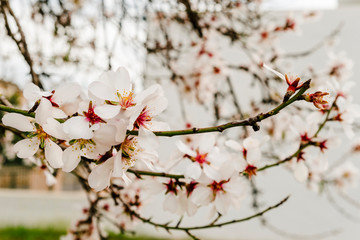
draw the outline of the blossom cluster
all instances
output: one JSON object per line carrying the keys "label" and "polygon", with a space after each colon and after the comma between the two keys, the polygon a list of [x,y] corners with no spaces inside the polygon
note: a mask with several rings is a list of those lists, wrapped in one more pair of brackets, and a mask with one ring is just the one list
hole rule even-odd
{"label": "blossom cluster", "polygon": [[[127,169],[135,165],[138,160],[142,161],[148,168],[153,170],[158,157],[155,150],[157,143],[153,130],[168,130],[167,124],[153,119],[167,107],[167,101],[164,97],[162,88],[158,85],[154,85],[138,94],[134,94],[128,71],[121,66],[116,72],[107,72],[100,76],[99,80],[90,84],[88,91],[89,98],[85,98],[79,85],[74,83],[65,84],[50,92],[43,91],[31,82],[24,87],[24,96],[29,101],[35,102],[36,109],[33,119],[18,113],[7,113],[2,120],[3,124],[27,133],[27,138],[20,141],[14,145],[14,150],[19,158],[30,158],[37,154],[39,149],[44,149],[43,164],[52,168],[60,168],[67,173],[74,170],[83,158],[96,165],[88,176],[90,186],[98,191],[110,186],[110,177],[120,177],[128,184],[129,180],[126,174]],[[128,130],[138,130],[138,136],[131,136],[126,134]]]}

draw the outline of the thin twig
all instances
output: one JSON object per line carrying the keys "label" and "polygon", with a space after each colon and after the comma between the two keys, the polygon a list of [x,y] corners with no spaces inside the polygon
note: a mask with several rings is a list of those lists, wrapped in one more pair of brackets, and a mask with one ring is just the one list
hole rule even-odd
{"label": "thin twig", "polygon": [[278,56],[281,58],[294,58],[305,57],[311,54],[322,47],[326,41],[333,38],[340,33],[341,30],[344,24],[342,23],[340,23],[332,32],[319,42],[311,47],[311,48],[305,51],[296,53],[290,53]]}
{"label": "thin twig", "polygon": [[[33,83],[41,88],[43,88],[39,78],[39,76],[34,70],[33,65],[33,61],[30,55],[27,44],[24,32],[23,31],[18,19],[12,9],[8,0],[1,0],[0,4],[1,12],[2,13],[4,17],[5,27],[7,31],[8,36],[11,37],[16,44],[21,54],[22,54],[30,69],[30,73],[32,78]],[[7,15],[7,14],[11,14],[10,15],[14,20],[17,27],[17,30],[20,36],[20,39],[16,39],[15,34],[11,29]]]}
{"label": "thin twig", "polygon": [[[145,223],[147,223],[156,227],[160,227],[165,229],[169,231],[170,230],[188,231],[195,230],[205,229],[219,227],[232,224],[251,220],[251,219],[262,216],[264,214],[269,211],[278,207],[285,203],[289,198],[289,196],[288,196],[282,200],[278,203],[274,205],[269,207],[266,209],[262,211],[252,215],[251,216],[239,219],[236,219],[229,221],[216,224],[210,225],[209,224],[200,226],[190,227],[184,227],[170,226],[167,224],[159,224],[151,221],[151,219],[147,219],[141,216],[137,213],[133,211],[129,208],[128,210],[130,211],[132,215],[140,220]],[[125,205],[127,204],[123,202]]]}

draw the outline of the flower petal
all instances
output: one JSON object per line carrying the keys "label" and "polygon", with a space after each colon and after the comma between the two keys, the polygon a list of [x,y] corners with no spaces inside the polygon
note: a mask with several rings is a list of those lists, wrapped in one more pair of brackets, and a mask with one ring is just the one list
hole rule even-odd
{"label": "flower petal", "polygon": [[132,180],[126,175],[125,170],[122,176],[122,178],[126,186],[127,186],[132,183]]}
{"label": "flower petal", "polygon": [[211,179],[218,181],[222,180],[221,179],[221,177],[217,170],[214,169],[214,168],[207,164],[206,164],[202,166],[204,167],[203,168],[205,175]]}
{"label": "flower petal", "polygon": [[243,142],[243,144],[244,148],[248,149],[253,148],[258,148],[260,146],[260,142],[255,138],[251,137],[246,138]]}
{"label": "flower petal", "polygon": [[79,84],[75,83],[65,83],[56,88],[52,98],[58,105],[61,105],[67,102],[71,102],[75,100],[80,94],[81,92],[81,88]]}
{"label": "flower petal", "polygon": [[89,127],[89,123],[86,121],[85,117],[80,116],[76,116],[69,119],[64,123],[63,124],[63,128],[64,132],[68,135],[70,139],[82,139],[80,138],[86,139],[90,139],[93,137],[93,133]]}
{"label": "flower petal", "polygon": [[[168,100],[163,96],[158,96],[160,97],[156,97],[147,102],[146,103],[147,108],[148,108],[151,115],[152,116],[156,116],[158,115],[166,109],[168,105]],[[144,102],[143,104],[145,104]]]}
{"label": "flower petal", "polygon": [[171,213],[176,213],[179,206],[178,205],[178,201],[175,195],[171,193],[169,193],[165,198],[164,202],[163,203],[163,209],[166,211],[173,212]]}
{"label": "flower petal", "polygon": [[105,83],[98,81],[93,81],[89,86],[88,90],[91,94],[100,99],[104,100],[117,101],[118,99],[116,95],[115,89],[114,89],[109,85]]}
{"label": "flower petal", "polygon": [[78,144],[74,144],[66,149],[64,151],[62,159],[64,164],[62,168],[63,171],[66,172],[70,172],[76,168],[79,163],[81,159],[80,153],[81,154]]}
{"label": "flower petal", "polygon": [[143,127],[140,127],[139,129],[138,142],[141,147],[148,150],[154,150],[158,148],[159,146],[159,140],[155,134],[151,131]]}
{"label": "flower petal", "polygon": [[194,151],[188,146],[181,141],[179,140],[178,139],[175,143],[175,144],[179,150],[183,153],[193,157],[197,157],[195,156],[197,155],[195,151]]}
{"label": "flower petal", "polygon": [[169,131],[170,129],[170,128],[169,124],[165,122],[157,121],[152,120],[148,125],[150,126],[146,126],[152,131]]}
{"label": "flower petal", "polygon": [[300,182],[304,182],[308,177],[309,171],[307,167],[306,166],[303,161],[299,161],[301,162],[298,162],[295,168],[294,173],[295,179]]}
{"label": "flower petal", "polygon": [[231,203],[230,199],[228,195],[224,193],[219,193],[218,195],[217,193],[215,200],[215,204],[217,211],[223,215],[225,215],[227,212],[229,208]]}
{"label": "flower petal", "polygon": [[271,68],[267,65],[264,63],[263,66],[265,68],[273,73],[283,80],[285,80],[285,76],[281,73]]}
{"label": "flower petal", "polygon": [[122,160],[122,151],[119,151],[114,157],[113,173],[112,174],[113,177],[122,177],[123,173],[124,175],[124,170],[123,168],[125,167]]}
{"label": "flower petal", "polygon": [[194,164],[190,164],[186,167],[185,176],[189,178],[195,179],[195,180],[200,178],[202,171],[201,167],[196,163],[192,163]]}
{"label": "flower petal", "polygon": [[35,118],[36,122],[40,124],[41,125],[45,124],[48,118],[51,117],[52,111],[52,105],[50,101],[44,98],[42,98],[40,103],[38,107],[35,112]]}
{"label": "flower petal", "polygon": [[131,84],[129,72],[127,71],[125,67],[119,67],[115,73],[113,77],[112,75],[113,79],[114,77],[113,81],[115,89],[121,94],[124,92],[128,92],[132,90],[131,88]]}
{"label": "flower petal", "polygon": [[241,152],[242,150],[243,152],[243,148],[241,144],[233,140],[227,140],[225,143],[225,145],[233,150]]}
{"label": "flower petal", "polygon": [[53,118],[48,118],[45,124],[42,126],[44,131],[48,134],[58,139],[67,140],[68,137],[66,133],[64,132],[62,124]]}
{"label": "flower petal", "polygon": [[51,167],[56,168],[61,168],[63,165],[62,157],[63,153],[62,149],[55,143],[49,139],[46,139],[45,142],[45,157],[46,159],[49,163]]}
{"label": "flower petal", "polygon": [[96,166],[89,175],[88,180],[88,182],[91,188],[92,188],[96,191],[100,191],[104,189],[110,185],[110,180],[114,162],[114,157],[112,157],[108,159],[103,163]]}
{"label": "flower petal", "polygon": [[[94,132],[94,136],[93,139],[96,143],[100,143],[106,146],[109,146],[109,148],[113,145],[117,144],[119,142],[115,140],[115,135],[117,131],[116,127],[111,125],[102,125]],[[125,135],[126,131],[125,129],[124,137],[125,139]]]}
{"label": "flower petal", "polygon": [[205,133],[200,137],[199,148],[199,152],[202,153],[207,153],[211,151],[214,148],[216,140],[215,135],[212,133]]}
{"label": "flower petal", "polygon": [[198,205],[202,206],[206,205],[212,201],[213,199],[213,194],[210,188],[203,186],[198,186],[193,192],[190,197],[193,202]]}
{"label": "flower petal", "polygon": [[44,174],[46,178],[46,185],[48,186],[52,186],[57,183],[57,182],[56,178],[48,171],[46,170],[45,169]]}
{"label": "flower petal", "polygon": [[[24,97],[28,100],[30,101],[34,101],[34,102],[41,98],[43,96],[42,92],[39,87],[34,84],[30,82],[25,85],[23,92]],[[48,95],[52,95],[50,94],[45,94]]]}
{"label": "flower petal", "polygon": [[2,119],[2,123],[7,126],[12,127],[24,132],[31,132],[36,130],[34,126],[33,126],[28,118],[28,117],[22,115],[17,113],[8,113],[4,115]]}
{"label": "flower petal", "polygon": [[21,158],[27,158],[31,157],[36,153],[39,148],[39,146],[40,142],[38,138],[33,138],[31,139],[24,139],[16,143],[13,147],[14,152],[16,152],[18,157]]}
{"label": "flower petal", "polygon": [[109,119],[113,118],[118,114],[119,114],[121,107],[118,105],[111,105],[105,104],[107,105],[103,105],[95,107],[94,112],[100,117],[104,119]]}

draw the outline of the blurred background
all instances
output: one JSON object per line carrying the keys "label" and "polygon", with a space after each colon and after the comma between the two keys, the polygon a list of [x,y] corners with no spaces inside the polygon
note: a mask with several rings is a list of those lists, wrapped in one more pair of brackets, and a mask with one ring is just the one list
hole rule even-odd
{"label": "blurred background", "polygon": [[[157,60],[146,47],[147,40],[156,37],[156,31],[151,28],[151,18],[143,12],[147,1],[76,1],[37,1],[11,0],[10,4],[22,27],[34,62],[34,68],[46,89],[50,89],[64,82],[76,81],[84,86],[97,79],[100,74],[108,69],[116,70],[117,66],[124,66],[128,69],[137,89],[142,89],[150,83],[169,76],[161,65],[154,64]],[[335,194],[330,196],[309,191],[304,185],[297,182],[289,172],[279,167],[256,178],[257,185],[262,187],[260,205],[265,207],[288,195],[292,196],[287,203],[270,214],[267,220],[270,224],[265,228],[258,219],[221,228],[197,232],[198,236],[214,239],[356,239],[360,236],[359,219],[352,216],[360,216],[360,206],[352,204]],[[17,139],[0,128],[1,139],[0,174],[0,228],[12,226],[25,226],[31,228],[42,228],[51,227],[66,229],[80,216],[87,200],[81,186],[73,175],[60,171],[53,173],[57,181],[54,185],[49,186],[49,177],[44,174],[41,166],[35,167],[32,162],[16,158],[9,144]],[[336,42],[335,48],[351,60],[353,65],[351,77],[357,84],[352,90],[356,103],[360,103],[358,75],[360,77],[360,32],[359,28],[360,16],[360,0],[300,0],[296,1],[278,0],[263,0],[261,6],[263,12],[275,18],[284,19],[288,16],[310,12],[319,17],[309,22],[303,22],[296,32],[280,36],[278,44],[284,52],[303,52],[314,47],[313,51],[292,64],[291,68],[299,72],[311,65],[314,69],[321,68],[328,57],[327,44],[317,45],[339,27],[339,32],[332,41]],[[14,105],[23,108],[27,107],[21,91],[24,85],[31,80],[28,64],[14,42],[7,34],[3,14],[0,15],[0,92]],[[189,109],[187,114],[196,119],[194,125],[208,125],[206,114],[199,115],[200,109],[195,105]],[[137,230],[146,235],[169,238],[166,232],[146,226],[139,226]],[[180,104],[176,90],[169,85],[166,95],[173,109],[178,109]],[[232,213],[224,219],[231,219],[239,215],[246,216],[253,213],[250,200],[244,202],[241,211]],[[233,84],[237,92],[238,98],[245,101],[249,94],[246,88],[241,87],[243,83],[238,82]],[[169,110],[166,116],[173,123],[182,116],[179,112]],[[195,223],[206,217],[205,209],[192,219],[188,223]],[[235,62],[234,52],[229,50],[223,53],[228,62]],[[357,187],[349,193],[352,199],[360,200],[360,191]],[[251,78],[235,71],[232,76],[251,82]],[[172,149],[163,145],[160,154],[165,156],[171,154]],[[171,218],[171,214],[164,212],[157,219],[161,221]],[[172,238],[185,238],[182,234],[174,234]],[[149,213],[153,212],[154,208],[144,210]],[[160,204],[155,209],[163,211]],[[16,22],[12,21],[10,25],[14,27]],[[348,143],[344,137],[344,147]],[[160,0],[158,8],[163,7]],[[335,151],[334,158],[339,157]],[[354,163],[359,166],[357,159]],[[166,72],[162,76],[159,72]]]}

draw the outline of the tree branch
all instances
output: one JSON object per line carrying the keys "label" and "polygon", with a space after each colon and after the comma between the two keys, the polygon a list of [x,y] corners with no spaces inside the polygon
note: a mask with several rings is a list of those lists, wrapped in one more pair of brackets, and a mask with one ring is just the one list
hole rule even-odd
{"label": "tree branch", "polygon": [[[33,83],[41,88],[43,88],[43,87],[40,81],[39,76],[34,70],[33,67],[33,61],[30,55],[27,44],[24,32],[23,31],[18,19],[12,9],[8,0],[0,0],[0,8],[2,15],[3,13],[5,23],[5,27],[7,31],[8,36],[11,37],[16,44],[21,54],[22,54],[30,69],[30,73],[32,78]],[[15,37],[16,32],[15,34],[11,29],[7,15],[8,13],[13,18],[18,29],[17,29],[20,36],[20,40]]]}

